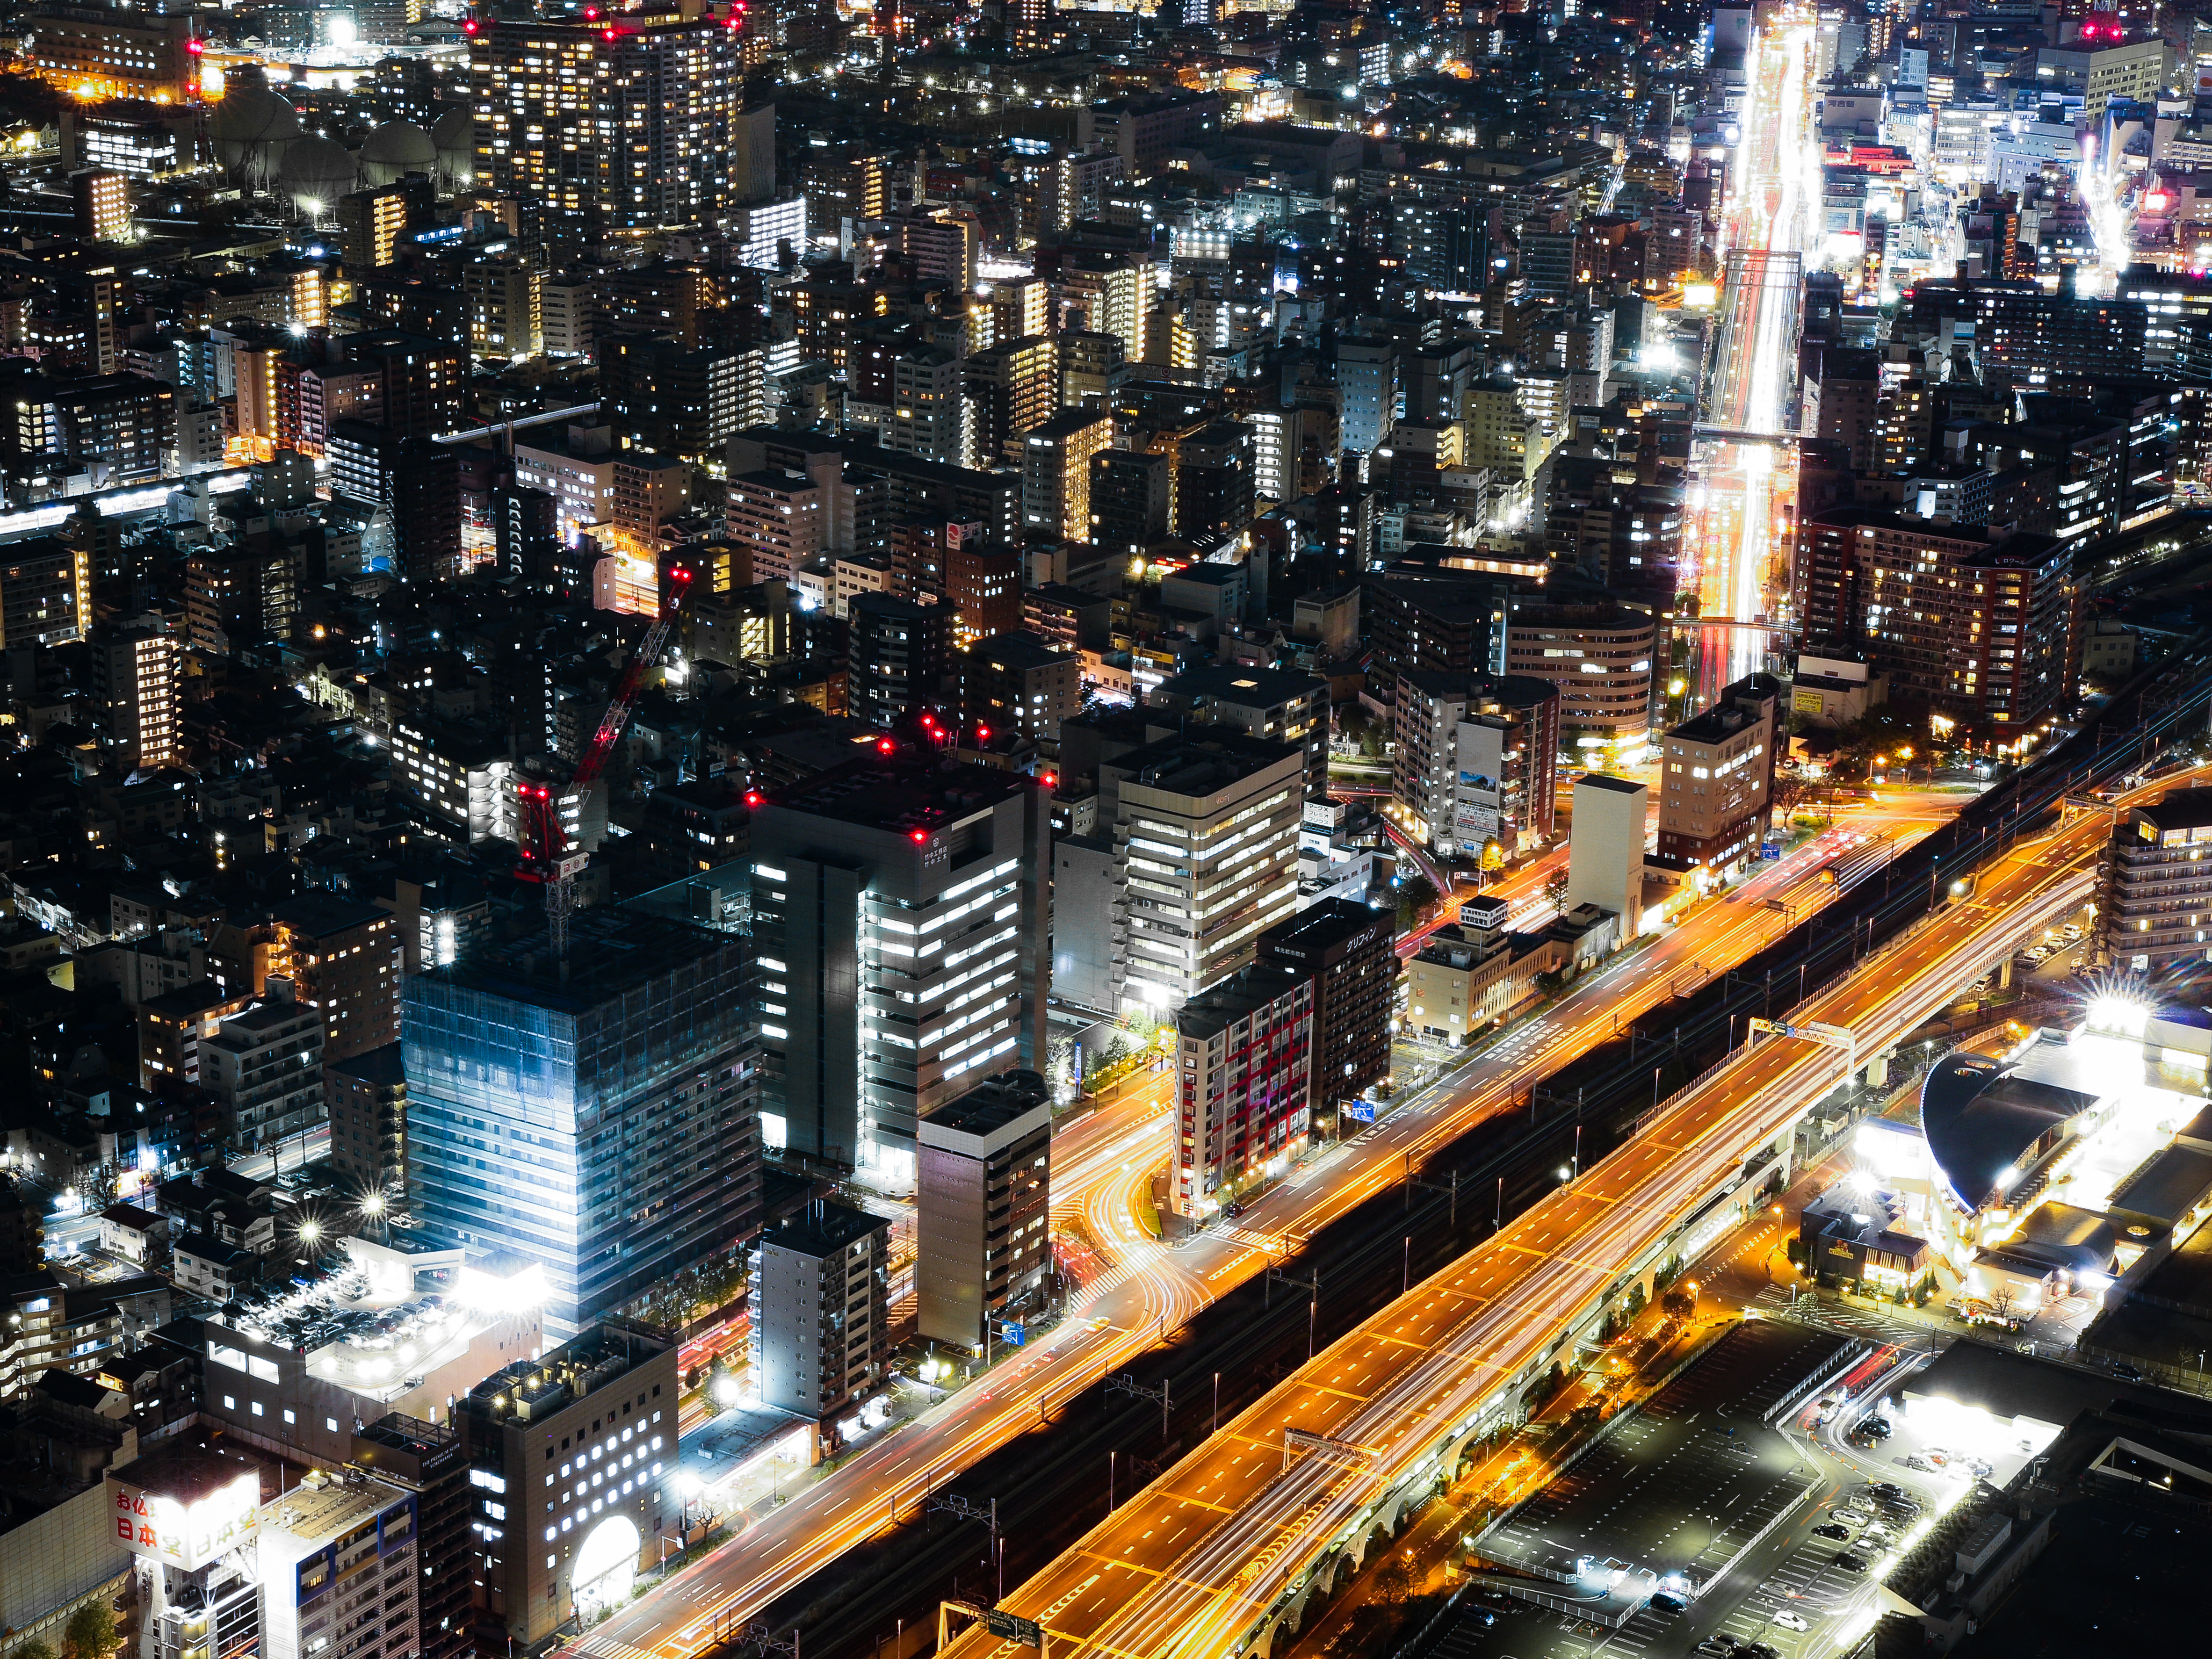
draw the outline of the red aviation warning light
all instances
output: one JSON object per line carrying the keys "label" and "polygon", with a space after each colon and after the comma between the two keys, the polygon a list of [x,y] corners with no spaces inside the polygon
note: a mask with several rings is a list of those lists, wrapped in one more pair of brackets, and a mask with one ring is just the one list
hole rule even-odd
{"label": "red aviation warning light", "polygon": [[910,839],[918,845],[925,844],[928,838],[928,832],[920,828],[910,831]]}
{"label": "red aviation warning light", "polygon": [[744,802],[748,809],[758,808],[764,798],[758,791],[750,790],[744,793]]}
{"label": "red aviation warning light", "polygon": [[880,753],[888,756],[894,752],[896,745],[891,738],[886,737],[878,739],[877,747]]}

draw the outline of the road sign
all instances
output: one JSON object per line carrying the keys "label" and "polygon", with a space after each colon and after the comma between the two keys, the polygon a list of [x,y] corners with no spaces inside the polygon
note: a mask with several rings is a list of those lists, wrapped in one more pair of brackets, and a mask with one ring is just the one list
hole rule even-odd
{"label": "road sign", "polygon": [[1000,1322],[1000,1338],[1006,1346],[1018,1347],[1024,1345],[1025,1339],[1025,1329],[1023,1323],[1012,1321],[1003,1321]]}
{"label": "road sign", "polygon": [[1376,1117],[1376,1107],[1373,1102],[1361,1100],[1346,1102],[1340,1109],[1342,1115],[1358,1121],[1372,1123]]}
{"label": "road sign", "polygon": [[1042,1627],[1038,1621],[1021,1618],[995,1608],[985,1608],[981,1612],[981,1621],[988,1632],[1002,1639],[1042,1651],[1043,1641]]}

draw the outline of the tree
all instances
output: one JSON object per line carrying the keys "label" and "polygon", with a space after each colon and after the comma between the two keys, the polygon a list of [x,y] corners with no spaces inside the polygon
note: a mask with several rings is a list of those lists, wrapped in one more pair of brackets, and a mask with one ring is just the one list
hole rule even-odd
{"label": "tree", "polygon": [[1559,869],[1547,878],[1544,885],[1545,896],[1556,906],[1562,906],[1570,882],[1570,876],[1565,869]]}
{"label": "tree", "polygon": [[71,1614],[64,1630],[62,1659],[110,1659],[119,1640],[114,1613],[104,1600],[95,1600],[81,1606]]}
{"label": "tree", "polygon": [[52,1648],[44,1641],[33,1638],[14,1649],[9,1659],[56,1659]]}
{"label": "tree", "polygon": [[2019,1310],[2019,1299],[2014,1288],[2008,1282],[1997,1281],[1985,1299],[1992,1314],[2009,1324],[2014,1318]]}
{"label": "tree", "polygon": [[1413,1571],[1401,1556],[1395,1553],[1377,1570],[1375,1587],[1382,1598],[1392,1602],[1402,1602],[1410,1592],[1413,1583]]}

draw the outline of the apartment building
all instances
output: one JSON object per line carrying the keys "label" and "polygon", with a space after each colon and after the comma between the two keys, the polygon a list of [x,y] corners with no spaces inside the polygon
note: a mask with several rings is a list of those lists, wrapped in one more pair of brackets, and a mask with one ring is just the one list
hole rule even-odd
{"label": "apartment building", "polygon": [[1771,816],[1774,783],[1778,757],[1783,687],[1772,676],[1758,672],[1726,687],[1711,708],[1668,731],[1662,738],[1659,823],[1651,865],[1672,872],[1726,877],[1756,855]]}
{"label": "apartment building", "polygon": [[1477,676],[1418,670],[1401,675],[1394,716],[1393,798],[1407,816],[1407,829],[1438,853],[1480,854],[1494,843],[1505,857],[1548,842],[1553,836],[1562,697],[1554,681],[1528,676]]}
{"label": "apartment building", "polygon": [[1270,1164],[1302,1149],[1310,1127],[1313,981],[1287,968],[1253,965],[1183,1003],[1176,1014],[1176,1118],[1168,1186],[1169,1207],[1175,1214],[1193,1219],[1211,1216],[1263,1176]]}
{"label": "apartment building", "polygon": [[920,1120],[916,1222],[917,1329],[922,1337],[981,1353],[988,1343],[987,1327],[1016,1314],[1042,1296],[1050,1274],[1049,1176],[1052,1115],[1049,1088],[1038,1073],[1015,1070],[992,1078],[925,1112]]}

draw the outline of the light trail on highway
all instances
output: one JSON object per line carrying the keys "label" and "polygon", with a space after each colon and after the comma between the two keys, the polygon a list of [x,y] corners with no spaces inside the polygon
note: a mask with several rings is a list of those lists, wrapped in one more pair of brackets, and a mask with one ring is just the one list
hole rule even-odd
{"label": "light trail on highway", "polygon": [[[1245,1208],[1242,1217],[1172,1247],[1152,1240],[1136,1218],[1146,1184],[1168,1150],[1163,1079],[1072,1123],[1054,1136],[1054,1218],[1075,1217],[1114,1259],[1072,1302],[1060,1324],[989,1376],[857,1449],[835,1473],[576,1640],[574,1650],[603,1659],[695,1659],[732,1619],[748,1619],[846,1552],[915,1512],[924,1496],[1155,1346],[1209,1303],[1249,1279],[1490,1117],[1523,1103],[1530,1089],[1571,1060],[1611,1039],[1675,994],[1754,955],[1836,895],[1814,875],[1828,854],[1824,841],[1759,866],[1732,900],[1711,902],[1682,926],[1580,981],[1554,1004],[1480,1049],[1429,1090],[1349,1139],[1324,1150]],[[1888,832],[1903,846],[1956,811],[1958,799],[1897,792],[1839,818],[1838,830]],[[1785,915],[1764,903],[1784,892],[1803,896]],[[1540,863],[1495,891],[1541,883]]]}
{"label": "light trail on highway", "polygon": [[[1817,150],[1810,188],[1807,178],[1814,26],[1803,17],[1786,13],[1761,28],[1754,51],[1720,240],[1726,268],[1717,346],[1705,402],[1707,424],[1729,432],[1779,436],[1789,431],[1795,392],[1802,272],[1819,214]],[[1780,621],[1789,587],[1790,538],[1796,494],[1793,452],[1772,443],[1705,438],[1690,548],[1701,615],[1739,623],[1702,629],[1695,661],[1697,696],[1707,702],[1726,684],[1765,665],[1771,635],[1749,623]]]}
{"label": "light trail on highway", "polygon": [[[1500,1410],[1507,1385],[1562,1352],[1577,1322],[1621,1271],[1663,1243],[1672,1230],[1838,1080],[1850,1063],[1826,1047],[1781,1039],[1742,1048],[1726,1066],[1661,1111],[1638,1137],[1340,1340],[1243,1413],[1007,1599],[1008,1611],[1047,1623],[1057,1653],[1194,1659],[1243,1651],[1252,1632],[1350,1528],[1379,1522],[1374,1505],[1435,1459],[1437,1445]],[[1817,991],[1791,1015],[1856,1030],[1865,1054],[1877,1052],[1954,987],[1962,963],[2009,953],[2028,922],[2086,896],[2111,819],[2100,811],[2014,847],[1981,871],[1976,894],[1875,952],[1831,988]],[[1012,1659],[1012,1645],[969,1632],[951,1650]],[[1293,1456],[1282,1432],[1291,1428],[1340,1449]]]}

